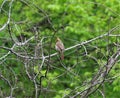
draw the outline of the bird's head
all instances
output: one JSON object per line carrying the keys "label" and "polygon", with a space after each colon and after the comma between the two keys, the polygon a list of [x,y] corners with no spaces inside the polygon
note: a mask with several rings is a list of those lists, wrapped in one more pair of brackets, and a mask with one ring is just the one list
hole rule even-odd
{"label": "bird's head", "polygon": [[57,37],[56,41],[61,41],[59,37]]}

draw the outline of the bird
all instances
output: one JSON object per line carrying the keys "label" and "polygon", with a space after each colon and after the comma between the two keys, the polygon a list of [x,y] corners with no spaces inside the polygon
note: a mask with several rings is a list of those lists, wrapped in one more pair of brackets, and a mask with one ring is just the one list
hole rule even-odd
{"label": "bird", "polygon": [[64,53],[63,53],[65,49],[64,45],[60,38],[58,37],[57,36],[55,47],[55,49],[59,52],[61,60],[64,60]]}

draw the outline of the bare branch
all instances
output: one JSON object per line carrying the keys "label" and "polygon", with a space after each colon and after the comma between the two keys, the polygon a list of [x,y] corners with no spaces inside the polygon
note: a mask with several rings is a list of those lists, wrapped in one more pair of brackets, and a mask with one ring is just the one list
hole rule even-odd
{"label": "bare branch", "polygon": [[11,13],[12,4],[14,0],[12,0],[9,5],[10,7],[9,6],[8,18],[7,22],[0,28],[0,31],[4,30],[9,23],[10,23],[10,19]]}
{"label": "bare branch", "polygon": [[[90,83],[90,86],[86,87],[88,88],[81,92],[78,92],[73,96],[70,98],[74,98],[78,96],[78,95],[82,95],[81,98],[84,98],[89,97],[87,96],[91,94],[97,89],[94,87],[97,86],[98,89],[99,86],[101,86],[101,85],[105,80],[106,77],[112,68],[116,63],[118,58],[120,55],[120,49],[118,49],[118,51],[110,57],[107,63],[99,69],[98,73],[94,76]],[[100,85],[98,86],[96,85],[98,85]]]}

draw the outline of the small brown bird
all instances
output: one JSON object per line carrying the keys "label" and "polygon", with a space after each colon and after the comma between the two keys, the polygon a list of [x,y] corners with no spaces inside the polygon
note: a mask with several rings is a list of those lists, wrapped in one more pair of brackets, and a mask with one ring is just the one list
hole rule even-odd
{"label": "small brown bird", "polygon": [[65,49],[64,46],[63,42],[60,40],[61,39],[57,37],[56,43],[55,47],[56,49],[60,54],[61,60],[65,59],[64,58],[64,54],[63,53]]}

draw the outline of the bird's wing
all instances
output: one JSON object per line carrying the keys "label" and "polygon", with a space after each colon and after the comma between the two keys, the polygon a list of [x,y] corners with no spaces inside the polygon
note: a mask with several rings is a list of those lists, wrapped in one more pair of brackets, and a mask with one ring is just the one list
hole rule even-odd
{"label": "bird's wing", "polygon": [[56,45],[58,47],[60,51],[63,51],[64,50],[64,46],[62,42],[57,42]]}

